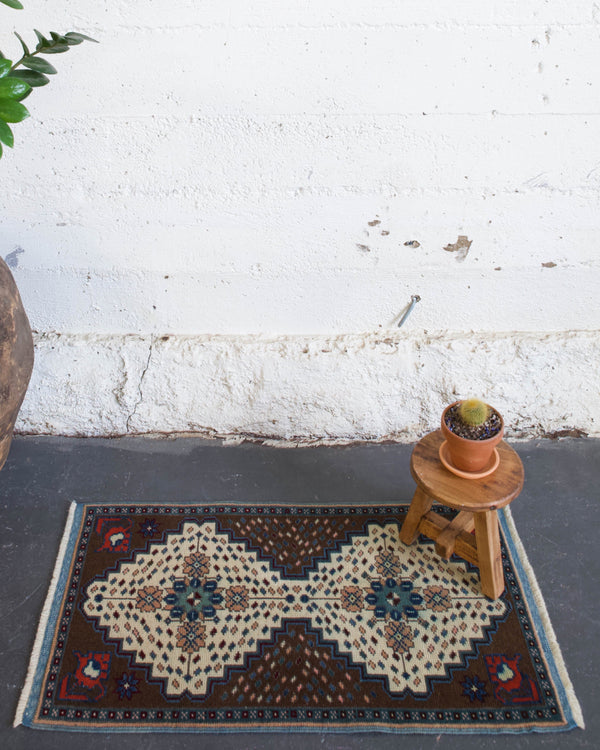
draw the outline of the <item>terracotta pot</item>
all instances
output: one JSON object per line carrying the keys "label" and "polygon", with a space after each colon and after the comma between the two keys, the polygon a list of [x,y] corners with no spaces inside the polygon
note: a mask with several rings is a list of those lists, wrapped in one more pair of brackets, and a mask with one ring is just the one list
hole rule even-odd
{"label": "terracotta pot", "polygon": [[445,418],[449,409],[459,402],[455,402],[445,408],[441,420],[441,427],[444,438],[447,442],[448,448],[452,462],[458,470],[469,472],[478,472],[483,470],[490,462],[494,448],[502,439],[504,432],[504,423],[501,416],[497,413],[500,419],[501,427],[498,433],[492,437],[484,440],[472,440],[461,437],[455,434],[448,429]]}
{"label": "terracotta pot", "polygon": [[14,279],[4,260],[0,257],[0,470],[6,461],[12,438],[14,425],[28,386],[33,367],[34,349],[31,329]]}

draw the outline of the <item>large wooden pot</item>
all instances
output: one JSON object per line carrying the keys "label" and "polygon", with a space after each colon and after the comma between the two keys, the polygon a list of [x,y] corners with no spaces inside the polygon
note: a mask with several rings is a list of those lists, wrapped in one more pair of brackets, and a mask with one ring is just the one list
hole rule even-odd
{"label": "large wooden pot", "polygon": [[5,261],[0,257],[0,470],[4,464],[9,451],[16,419],[27,389],[33,368],[34,352],[32,333],[15,281]]}

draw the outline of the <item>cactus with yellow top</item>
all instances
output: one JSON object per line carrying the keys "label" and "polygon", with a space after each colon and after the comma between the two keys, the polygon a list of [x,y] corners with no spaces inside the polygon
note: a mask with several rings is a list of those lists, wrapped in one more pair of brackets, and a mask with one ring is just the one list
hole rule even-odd
{"label": "cactus with yellow top", "polygon": [[479,399],[475,398],[470,398],[461,402],[458,408],[458,413],[459,417],[464,424],[473,427],[477,427],[485,423],[490,414],[490,407],[485,403]]}
{"label": "cactus with yellow top", "polygon": [[497,411],[479,398],[467,398],[450,406],[446,412],[445,421],[449,430],[460,437],[470,440],[482,441],[491,438],[501,429],[502,421]]}

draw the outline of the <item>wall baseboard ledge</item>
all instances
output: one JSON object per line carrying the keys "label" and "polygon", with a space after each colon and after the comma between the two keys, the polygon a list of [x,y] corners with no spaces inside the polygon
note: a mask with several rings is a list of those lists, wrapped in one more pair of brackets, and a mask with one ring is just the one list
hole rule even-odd
{"label": "wall baseboard ledge", "polygon": [[396,329],[377,332],[311,336],[81,334],[35,333],[36,359],[33,376],[16,428],[20,434],[80,436],[182,435],[282,445],[350,444],[357,442],[410,443],[438,425],[443,406],[454,400],[476,394],[503,413],[509,439],[599,437],[600,393],[590,375],[590,363],[600,361],[600,332],[587,330],[558,333],[505,332],[407,333]]}

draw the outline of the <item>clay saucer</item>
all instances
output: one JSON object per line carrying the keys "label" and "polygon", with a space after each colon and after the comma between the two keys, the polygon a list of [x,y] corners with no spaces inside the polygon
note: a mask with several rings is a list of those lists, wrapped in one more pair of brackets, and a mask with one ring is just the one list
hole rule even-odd
{"label": "clay saucer", "polygon": [[481,470],[476,472],[463,471],[458,468],[452,463],[446,440],[440,445],[439,452],[439,456],[442,463],[450,472],[462,478],[471,479],[478,479],[486,477],[493,473],[498,467],[500,460],[498,452],[494,447],[489,463]]}

